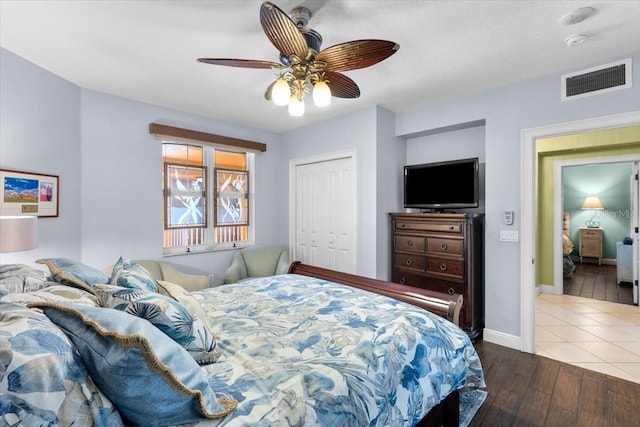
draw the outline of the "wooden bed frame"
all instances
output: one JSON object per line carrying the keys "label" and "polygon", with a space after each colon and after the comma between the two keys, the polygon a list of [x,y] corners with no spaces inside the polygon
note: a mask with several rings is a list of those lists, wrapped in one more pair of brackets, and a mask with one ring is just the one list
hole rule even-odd
{"label": "wooden bed frame", "polygon": [[[420,288],[340,272],[304,264],[298,261],[292,263],[289,269],[289,274],[298,274],[322,279],[351,286],[390,297],[420,307],[449,320],[459,326],[459,317],[463,302],[462,295],[456,294],[452,295]],[[455,391],[449,395],[429,412],[415,427],[422,427],[434,426],[459,427],[459,392]]]}

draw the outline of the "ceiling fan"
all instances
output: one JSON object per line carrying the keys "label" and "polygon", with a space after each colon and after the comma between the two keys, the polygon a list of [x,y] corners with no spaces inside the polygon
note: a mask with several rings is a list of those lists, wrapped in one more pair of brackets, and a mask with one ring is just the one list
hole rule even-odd
{"label": "ceiling fan", "polygon": [[349,41],[320,50],[322,39],[319,33],[306,26],[312,14],[310,9],[302,6],[294,8],[290,11],[290,17],[273,3],[266,1],[260,7],[260,22],[267,37],[280,53],[278,62],[259,60],[215,58],[199,58],[198,61],[209,64],[235,67],[278,70],[279,76],[268,86],[264,97],[278,105],[288,105],[291,116],[300,116],[304,114],[304,95],[311,90],[314,103],[318,106],[330,105],[331,96],[343,98],[356,98],[360,96],[360,89],[354,81],[340,72],[369,67],[387,58],[399,50],[399,44],[390,41],[369,39]]}

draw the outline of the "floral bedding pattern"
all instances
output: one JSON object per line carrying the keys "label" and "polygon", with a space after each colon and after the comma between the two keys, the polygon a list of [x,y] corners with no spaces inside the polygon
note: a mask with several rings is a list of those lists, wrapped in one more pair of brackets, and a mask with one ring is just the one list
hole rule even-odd
{"label": "floral bedding pattern", "polygon": [[119,426],[123,423],[117,410],[96,386],[84,366],[77,351],[66,335],[43,314],[18,304],[0,301],[0,426]]}
{"label": "floral bedding pattern", "polygon": [[207,421],[201,425],[234,426],[413,426],[452,391],[463,388],[485,387],[480,360],[467,335],[452,323],[416,307],[389,298],[318,279],[295,275],[280,275],[194,292],[211,323],[222,354],[218,362],[204,367],[215,390],[224,390],[239,402],[236,411],[223,419]]}

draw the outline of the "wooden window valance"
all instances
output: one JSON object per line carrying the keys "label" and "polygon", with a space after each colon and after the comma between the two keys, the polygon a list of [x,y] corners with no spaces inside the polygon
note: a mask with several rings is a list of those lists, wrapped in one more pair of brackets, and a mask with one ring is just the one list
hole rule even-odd
{"label": "wooden window valance", "polygon": [[230,147],[243,149],[243,150],[263,152],[267,150],[267,144],[224,136],[186,129],[155,123],[150,123],[149,128],[149,133],[154,134],[159,138],[165,137],[172,140],[191,141],[195,141],[213,145]]}

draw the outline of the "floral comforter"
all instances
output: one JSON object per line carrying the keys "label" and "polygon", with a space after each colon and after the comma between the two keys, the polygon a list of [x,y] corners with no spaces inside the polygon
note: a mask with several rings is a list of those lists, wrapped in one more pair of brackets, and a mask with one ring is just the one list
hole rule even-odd
{"label": "floral comforter", "polygon": [[280,275],[223,286],[193,293],[201,304],[217,337],[222,355],[218,362],[204,367],[215,389],[224,390],[238,401],[238,409],[223,419],[207,421],[205,425],[234,426],[292,426],[311,425],[336,426],[413,426],[453,390],[485,386],[479,358],[466,334],[450,322],[419,308],[389,298],[318,279],[296,275]]}

